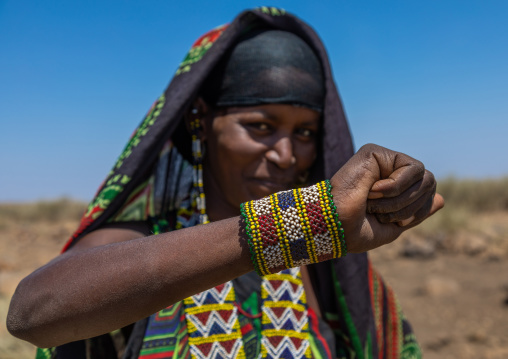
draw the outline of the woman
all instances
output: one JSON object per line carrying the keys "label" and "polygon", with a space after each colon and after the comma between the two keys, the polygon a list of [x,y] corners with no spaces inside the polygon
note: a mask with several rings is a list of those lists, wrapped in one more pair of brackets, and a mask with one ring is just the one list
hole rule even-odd
{"label": "woman", "polygon": [[[276,357],[419,357],[420,351],[392,293],[372,269],[364,252],[394,240],[402,231],[417,224],[443,206],[442,198],[435,194],[435,182],[431,173],[411,157],[373,145],[365,146],[353,156],[352,142],[324,49],[317,35],[304,23],[279,9],[262,8],[240,14],[231,24],[211,31],[194,44],[165,93],[157,100],[137,130],[88,209],[79,228],[64,249],[65,253],[23,280],[13,298],[7,323],[11,333],[42,347],[59,346],[55,349],[38,350],[40,356],[63,358]],[[308,189],[290,189],[318,183]]]}

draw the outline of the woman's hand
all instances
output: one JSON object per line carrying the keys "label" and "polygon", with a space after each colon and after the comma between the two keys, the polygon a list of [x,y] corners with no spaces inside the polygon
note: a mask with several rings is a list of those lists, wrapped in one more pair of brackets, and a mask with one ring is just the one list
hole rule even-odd
{"label": "woman's hand", "polygon": [[373,144],[369,144],[362,147],[331,179],[333,197],[345,232],[345,237],[349,253],[363,252],[391,242],[407,229],[415,226],[440,209],[444,206],[444,200],[436,191],[436,182],[432,173],[426,170],[422,163],[406,155]]}

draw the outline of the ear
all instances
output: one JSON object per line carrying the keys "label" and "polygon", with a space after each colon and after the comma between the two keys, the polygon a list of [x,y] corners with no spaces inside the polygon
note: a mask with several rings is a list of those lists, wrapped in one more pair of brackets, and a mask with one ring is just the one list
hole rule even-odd
{"label": "ear", "polygon": [[201,141],[205,141],[208,128],[207,127],[210,123],[208,119],[212,114],[211,108],[201,97],[197,97],[193,102],[189,109],[186,112],[184,116],[185,122],[186,127],[188,132],[191,133],[190,122],[199,119],[201,127],[200,135]]}

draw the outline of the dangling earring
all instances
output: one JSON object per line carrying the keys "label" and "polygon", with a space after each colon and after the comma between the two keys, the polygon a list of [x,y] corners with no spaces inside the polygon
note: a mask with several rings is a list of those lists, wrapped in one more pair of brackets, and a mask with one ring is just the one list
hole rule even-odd
{"label": "dangling earring", "polygon": [[303,186],[307,185],[307,183],[309,175],[309,171],[308,170],[303,173],[299,174],[297,178],[298,184],[299,186]]}
{"label": "dangling earring", "polygon": [[[202,162],[203,156],[201,144],[199,137],[201,129],[200,119],[192,119],[190,124],[192,140],[193,171],[193,185],[197,192],[196,205],[199,216],[199,224],[205,224],[210,222],[206,213],[206,206],[205,195],[203,185],[203,169]],[[194,108],[191,112],[196,115],[199,111]]]}

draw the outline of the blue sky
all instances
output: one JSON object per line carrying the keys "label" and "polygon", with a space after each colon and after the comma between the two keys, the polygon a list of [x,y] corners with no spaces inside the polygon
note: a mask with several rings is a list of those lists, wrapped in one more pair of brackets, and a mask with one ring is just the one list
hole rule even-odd
{"label": "blue sky", "polygon": [[408,154],[423,161],[438,178],[449,176],[484,178],[508,175],[508,120],[508,1],[391,1],[324,0],[320,1],[203,1],[8,1],[0,2],[0,201],[25,201],[66,196],[85,200],[90,199],[119,154],[128,138],[151,104],[162,92],[186,52],[197,37],[217,25],[231,21],[241,10],[261,5],[271,5],[281,7],[310,23],[321,36],[329,52],[336,81],[344,103],[357,148],[366,143],[373,142]]}

